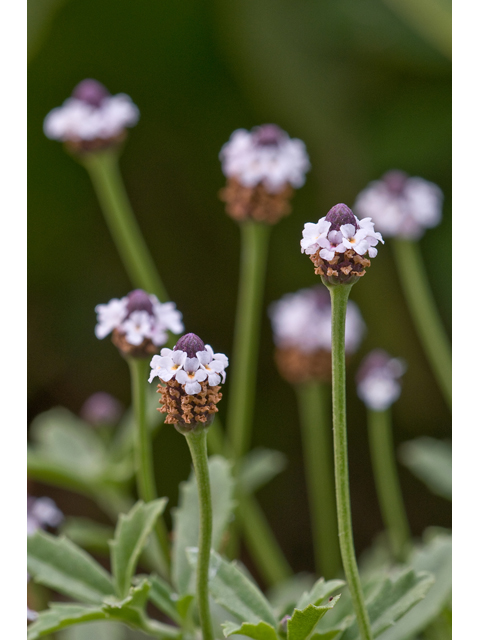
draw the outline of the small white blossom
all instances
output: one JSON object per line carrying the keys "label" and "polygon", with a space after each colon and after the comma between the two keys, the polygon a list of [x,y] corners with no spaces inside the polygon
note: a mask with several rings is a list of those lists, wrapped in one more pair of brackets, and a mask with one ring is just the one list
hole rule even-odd
{"label": "small white blossom", "polygon": [[387,409],[399,398],[401,391],[400,377],[405,373],[406,367],[404,361],[398,358],[391,358],[384,350],[374,350],[365,358],[361,365],[357,374],[357,393],[360,398],[371,410],[378,411],[383,411]]}
{"label": "small white blossom", "polygon": [[56,527],[63,521],[63,515],[51,498],[47,497],[36,498],[31,496],[27,497],[27,535],[31,535],[41,528],[52,527]]}
{"label": "small white blossom", "polygon": [[316,223],[306,223],[302,232],[302,239],[300,242],[302,251],[308,255],[311,255],[315,253],[321,245],[321,240],[326,239],[331,223],[322,218]]}
{"label": "small white blossom", "polygon": [[264,125],[249,132],[243,129],[239,129],[233,132],[228,143],[223,146],[220,154],[220,158],[225,176],[236,179],[243,185],[250,188],[262,183],[269,192],[275,193],[280,191],[288,184],[296,188],[303,186],[305,179],[305,173],[311,168],[304,143],[298,139],[292,139],[283,131],[275,125]]}
{"label": "small white blossom", "polygon": [[194,395],[199,393],[202,389],[200,383],[207,379],[207,373],[204,368],[200,368],[200,363],[198,358],[189,358],[187,357],[183,365],[183,369],[178,371],[175,377],[176,381],[183,385],[186,393],[189,395]]}
{"label": "small white blossom", "polygon": [[215,386],[220,384],[220,379],[224,384],[226,377],[225,366],[228,366],[228,358],[223,354],[215,354],[210,346],[206,345],[204,351],[200,351],[195,354],[200,364],[200,367],[207,373],[209,386]]}
{"label": "small white blossom", "polygon": [[121,299],[112,299],[108,304],[100,304],[95,307],[95,310],[97,314],[97,324],[95,328],[95,334],[98,339],[102,339],[112,332],[114,328],[119,327],[127,315],[127,298],[123,298]]}
{"label": "small white blossom", "polygon": [[155,355],[153,357],[150,364],[151,370],[149,381],[150,383],[156,377],[158,377],[165,382],[171,380],[182,368],[187,358],[187,354],[180,350],[174,351],[166,348],[161,351],[161,356]]}
{"label": "small white blossom", "polygon": [[358,196],[354,208],[360,218],[372,218],[377,228],[387,237],[397,237],[414,240],[420,238],[426,229],[438,225],[441,219],[443,196],[442,192],[438,186],[419,177],[409,177],[401,171],[391,171],[384,175],[382,179],[371,182]]}

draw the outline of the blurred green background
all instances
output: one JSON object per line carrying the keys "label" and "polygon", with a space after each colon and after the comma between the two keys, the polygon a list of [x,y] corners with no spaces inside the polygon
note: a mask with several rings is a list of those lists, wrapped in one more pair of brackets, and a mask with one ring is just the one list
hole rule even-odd
{"label": "blurred green background", "polygon": [[[448,54],[448,2],[428,0],[413,4],[408,0],[183,0],[29,0],[29,361],[28,418],[60,404],[77,413],[89,394],[106,390],[129,406],[129,369],[108,339],[100,342],[94,337],[95,305],[126,294],[131,287],[109,235],[85,170],[42,133],[43,118],[50,109],[61,104],[80,80],[89,76],[103,82],[112,93],[126,92],[140,108],[142,118],[130,134],[121,161],[122,172],[141,227],[172,299],[184,314],[185,327],[230,356],[236,299],[240,241],[238,226],[226,216],[217,195],[224,182],[217,154],[234,129],[273,121],[306,142],[312,165],[306,184],[295,196],[293,213],[273,230],[266,288],[254,436],[254,444],[287,452],[289,467],[258,494],[260,500],[295,571],[314,570],[295,393],[276,373],[267,305],[284,294],[316,283],[311,262],[298,250],[303,223],[321,218],[337,201],[352,205],[358,191],[389,168],[399,168],[437,183],[446,194],[443,223],[420,241],[432,287],[445,325],[451,331],[451,66]],[[367,275],[352,291],[368,327],[368,336],[349,367],[349,438],[354,530],[358,550],[365,548],[382,528],[369,458],[364,407],[356,396],[353,378],[361,358],[372,348],[381,347],[408,362],[402,397],[393,408],[396,441],[401,442],[422,434],[444,439],[450,436],[450,415],[424,356],[404,302],[387,241]],[[185,443],[174,429],[163,427],[155,443],[159,492],[176,504],[178,483],[187,477],[190,463]],[[432,494],[404,468],[399,469],[412,530],[418,536],[427,525],[450,526],[450,504]],[[67,514],[96,513],[86,500],[37,486],[34,493],[50,493]],[[228,379],[219,414],[224,417],[228,398]]]}

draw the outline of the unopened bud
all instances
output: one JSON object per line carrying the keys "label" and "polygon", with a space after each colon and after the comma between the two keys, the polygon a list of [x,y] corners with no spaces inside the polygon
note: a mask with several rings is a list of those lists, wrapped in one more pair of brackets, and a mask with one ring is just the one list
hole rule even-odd
{"label": "unopened bud", "polygon": [[177,342],[173,351],[180,350],[186,353],[188,358],[192,358],[196,357],[197,352],[205,350],[205,344],[196,334],[192,333],[188,333],[181,337]]}
{"label": "unopened bud", "polygon": [[74,89],[72,93],[72,97],[96,107],[100,107],[101,103],[105,98],[110,96],[110,94],[104,85],[93,79],[85,79],[78,84]]}

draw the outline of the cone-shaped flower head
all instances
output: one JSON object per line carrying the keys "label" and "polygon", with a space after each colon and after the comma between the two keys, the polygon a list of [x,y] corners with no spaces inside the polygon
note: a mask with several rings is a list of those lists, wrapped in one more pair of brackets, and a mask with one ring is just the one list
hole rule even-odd
{"label": "cone-shaped flower head", "polygon": [[189,333],[180,338],[173,350],[165,348],[151,359],[150,383],[157,377],[165,384],[158,384],[158,391],[162,394],[160,411],[167,414],[165,422],[175,425],[178,430],[184,433],[196,428],[204,428],[210,425],[218,409],[216,405],[221,400],[220,383],[225,383],[226,375],[225,370],[228,365],[228,359],[224,354],[216,353],[195,334]]}
{"label": "cone-shaped flower head", "polygon": [[315,223],[306,223],[302,234],[303,238],[300,243],[302,252],[309,255],[316,268],[315,273],[321,276],[324,284],[334,285],[339,284],[352,284],[365,274],[365,268],[371,265],[370,260],[365,257],[368,253],[369,258],[374,258],[377,254],[376,244],[383,241],[381,234],[374,231],[374,225],[370,218],[359,220],[345,204],[341,203],[331,208],[327,215]]}
{"label": "cone-shaped flower head", "polygon": [[95,307],[97,314],[97,324],[94,331],[98,339],[102,339],[113,332],[112,339],[123,355],[140,358],[150,356],[157,351],[159,346],[164,345],[168,338],[168,330],[175,334],[183,332],[182,314],[176,309],[174,302],[160,303],[156,296],[137,289],[120,299],[113,299],[107,304],[102,304]]}
{"label": "cone-shaped flower head", "polygon": [[427,228],[435,227],[441,220],[443,200],[443,194],[438,186],[419,177],[410,177],[402,171],[392,170],[387,173],[379,180],[373,181],[358,195],[354,208],[360,218],[370,217],[374,222],[377,229],[386,237],[395,237],[414,240],[419,239]]}
{"label": "cone-shaped flower head", "polygon": [[[291,294],[287,294],[270,306],[269,313],[272,324],[274,341],[276,346],[275,358],[280,374],[290,383],[300,383],[310,380],[329,381],[331,377],[331,303],[329,294],[323,286],[318,285],[308,289],[303,289]],[[345,346],[347,356],[355,353],[359,346],[365,332],[365,325],[357,305],[349,300],[347,307],[345,334]]]}
{"label": "cone-shaped flower head", "polygon": [[306,172],[311,168],[304,143],[298,139],[292,139],[275,124],[267,124],[254,128],[251,132],[241,129],[234,131],[229,141],[222,148],[220,155],[223,173],[227,178],[227,187],[221,191],[220,197],[226,204],[227,213],[237,221],[251,219],[272,224],[290,212],[289,200],[293,194],[293,189],[303,186]]}
{"label": "cone-shaped flower head", "polygon": [[113,425],[118,422],[122,414],[123,410],[121,403],[109,393],[103,392],[98,392],[91,395],[84,403],[81,408],[80,413],[81,418],[91,425],[95,427],[106,425]]}
{"label": "cone-shaped flower head", "polygon": [[392,358],[388,353],[381,349],[377,349],[369,353],[364,359],[357,373],[356,379],[357,385],[357,394],[369,409],[376,411],[383,411],[387,409],[399,398],[401,391],[400,377],[405,373],[406,366],[403,360],[398,358]]}
{"label": "cone-shaped flower head", "polygon": [[38,498],[31,496],[27,496],[27,535],[31,535],[39,529],[45,529],[48,527],[56,527],[63,521],[63,514],[52,499],[48,497],[42,497]]}
{"label": "cone-shaped flower head", "polygon": [[103,149],[121,142],[125,137],[127,127],[132,127],[138,122],[139,110],[125,93],[112,96],[102,84],[92,79],[86,79],[79,83],[74,89],[71,97],[66,100],[61,107],[57,107],[48,113],[44,121],[44,130],[46,137],[65,142],[72,152],[81,153]]}

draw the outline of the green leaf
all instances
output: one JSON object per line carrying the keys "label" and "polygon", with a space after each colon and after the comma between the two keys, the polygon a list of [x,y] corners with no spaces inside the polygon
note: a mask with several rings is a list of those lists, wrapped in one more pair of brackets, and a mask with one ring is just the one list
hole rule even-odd
{"label": "green leaf", "polygon": [[399,450],[399,456],[404,465],[408,467],[411,472],[426,484],[433,493],[450,500],[452,499],[452,452],[451,443],[449,443],[428,437],[422,437],[402,444]]}
{"label": "green leaf", "polygon": [[[210,562],[210,571],[209,588],[213,599],[236,617],[241,622],[249,622],[255,624],[261,621],[266,622],[275,628],[276,620],[272,608],[261,591],[239,568],[235,562],[228,563],[212,550]],[[196,565],[196,550],[189,549],[188,554],[190,562]]]}
{"label": "green leaf", "polygon": [[53,604],[49,609],[41,612],[35,622],[29,626],[27,636],[28,640],[36,640],[41,637],[72,625],[84,623],[96,620],[106,620],[107,614],[103,611],[101,606],[90,606],[71,604]]}
{"label": "green leaf", "polygon": [[87,518],[75,517],[67,517],[61,527],[60,533],[64,535],[77,545],[91,552],[109,555],[109,541],[114,537],[114,531],[113,527],[93,521]]}
{"label": "green leaf", "polygon": [[[128,640],[133,640],[132,634],[123,623],[107,621],[96,621],[83,624],[77,624],[66,629],[55,635],[60,640]],[[140,639],[137,635],[138,640],[144,640],[144,638]]]}
{"label": "green leaf", "polygon": [[[197,547],[199,534],[199,518],[198,495],[195,477],[193,472],[188,481],[180,485],[179,507],[173,511],[174,531],[174,539],[172,559],[172,575],[180,596],[194,591],[193,572],[186,555],[186,549],[190,547]],[[231,463],[220,456],[214,456],[209,459],[209,469],[212,498],[213,519],[212,548],[216,550],[219,548],[224,532],[232,514],[234,506],[233,497],[234,484],[231,472]]]}
{"label": "green leaf", "polygon": [[324,632],[318,633],[313,634],[310,638],[310,640],[334,640],[338,638],[338,640],[340,640],[340,634],[344,631],[341,629],[332,629],[332,630]]}
{"label": "green leaf", "polygon": [[116,592],[121,597],[125,597],[128,592],[139,557],[158,518],[163,511],[167,501],[165,497],[145,504],[141,501],[137,502],[128,514],[121,514],[116,527],[114,540],[110,542],[112,571],[114,578]]}
{"label": "green leaf", "polygon": [[50,587],[61,593],[83,602],[94,603],[102,602],[105,596],[112,595],[114,591],[110,575],[89,555],[65,537],[56,537],[42,531],[37,531],[34,535],[27,537],[28,563],[28,570],[36,582]]}
{"label": "green leaf", "polygon": [[[376,637],[393,625],[415,605],[424,598],[434,581],[433,575],[425,572],[417,573],[412,570],[405,570],[396,580],[386,579],[374,593],[367,605],[373,636]],[[342,636],[342,640],[361,640],[357,625],[355,622]]]}
{"label": "green leaf", "polygon": [[278,637],[273,627],[269,624],[263,621],[256,623],[256,624],[245,622],[240,625],[230,622],[222,624],[225,638],[236,634],[249,637],[255,640],[278,640]]}
{"label": "green leaf", "polygon": [[323,606],[317,606],[310,604],[302,610],[295,609],[291,618],[287,623],[287,640],[305,640],[314,629],[317,624],[326,613],[333,608],[341,596],[339,595]]}
{"label": "green leaf", "polygon": [[155,575],[147,577],[151,584],[151,589],[149,595],[150,600],[156,607],[174,621],[180,624],[182,619],[177,607],[178,596],[173,591],[166,581]]}
{"label": "green leaf", "polygon": [[238,482],[241,489],[244,493],[251,494],[267,483],[287,467],[287,457],[282,453],[278,451],[262,448],[258,448],[251,451],[242,459],[239,471]]}
{"label": "green leaf", "polygon": [[324,578],[320,578],[314,585],[309,592],[304,592],[297,604],[296,609],[303,609],[310,604],[317,606],[328,596],[334,592],[345,586],[345,582],[341,580],[333,580],[325,582]]}

